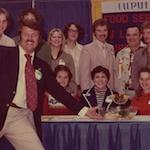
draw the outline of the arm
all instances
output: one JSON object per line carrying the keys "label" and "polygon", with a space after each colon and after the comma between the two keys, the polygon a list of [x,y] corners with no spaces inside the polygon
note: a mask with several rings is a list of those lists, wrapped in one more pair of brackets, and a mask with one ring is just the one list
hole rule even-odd
{"label": "arm", "polygon": [[84,105],[77,101],[75,101],[77,100],[70,95],[72,94],[70,94],[62,87],[58,84],[53,74],[49,68],[48,64],[43,67],[45,68],[44,77],[43,77],[45,81],[44,82],[45,87],[48,92],[57,99],[65,105],[70,109],[76,113],[78,113],[79,116],[85,116],[85,115],[89,117],[94,119],[98,119],[102,117],[96,113],[97,107],[91,108],[84,107]]}
{"label": "arm", "polygon": [[45,65],[44,68],[45,71],[44,72],[43,79],[44,77],[44,84],[47,92],[50,93],[50,94],[61,102],[68,107],[68,108],[77,113],[83,108],[83,105],[75,100],[64,88],[59,85],[54,76],[52,72],[52,70],[51,72],[48,65]]}

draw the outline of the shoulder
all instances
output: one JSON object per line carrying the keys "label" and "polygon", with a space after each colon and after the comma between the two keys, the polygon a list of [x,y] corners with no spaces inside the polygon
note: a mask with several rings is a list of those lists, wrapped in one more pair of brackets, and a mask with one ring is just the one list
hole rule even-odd
{"label": "shoulder", "polygon": [[13,52],[18,50],[18,48],[16,47],[12,47],[4,46],[0,46],[0,53],[8,53],[6,52],[15,53]]}
{"label": "shoulder", "polygon": [[98,44],[94,41],[88,44],[84,45],[81,51],[81,55],[86,55],[87,57],[87,55],[91,56],[92,55],[96,53],[94,52],[96,52],[98,48]]}
{"label": "shoulder", "polygon": [[96,41],[94,41],[92,42],[87,44],[83,46],[84,49],[88,49],[92,48],[96,45],[97,45]]}
{"label": "shoulder", "polygon": [[94,92],[94,85],[93,87],[85,90],[83,90],[82,94],[86,94],[89,93],[90,94]]}
{"label": "shoulder", "polygon": [[139,98],[137,95],[135,96],[131,99],[131,105],[135,105],[137,102],[138,104]]}
{"label": "shoulder", "polygon": [[7,61],[11,61],[11,62],[15,60],[16,60],[17,57],[19,53],[19,51],[17,47],[12,47],[0,46],[0,61],[4,62],[5,64]]}
{"label": "shoulder", "polygon": [[127,55],[129,55],[130,51],[131,51],[129,47],[126,47],[122,49],[117,53],[117,57],[123,57]]}
{"label": "shoulder", "polygon": [[108,43],[106,43],[107,47],[112,48],[110,49],[114,49],[114,46],[112,44]]}
{"label": "shoulder", "polygon": [[73,59],[71,55],[72,54],[67,53],[64,51],[62,51],[62,54],[61,54],[63,58],[69,59]]}
{"label": "shoulder", "polygon": [[4,46],[6,43],[6,46],[13,47],[17,46],[16,45],[14,40],[8,36],[4,34],[3,36]]}
{"label": "shoulder", "polygon": [[36,68],[40,68],[39,67],[43,69],[44,70],[48,70],[46,69],[51,70],[51,68],[49,64],[42,59],[36,56],[35,55],[35,60],[34,61]]}
{"label": "shoulder", "polygon": [[80,51],[82,50],[83,46],[82,44],[76,43],[77,47]]}
{"label": "shoulder", "polygon": [[146,55],[147,57],[147,48],[141,48],[135,52],[134,56],[134,60],[137,60],[135,59],[139,60],[139,59],[144,57],[144,59]]}

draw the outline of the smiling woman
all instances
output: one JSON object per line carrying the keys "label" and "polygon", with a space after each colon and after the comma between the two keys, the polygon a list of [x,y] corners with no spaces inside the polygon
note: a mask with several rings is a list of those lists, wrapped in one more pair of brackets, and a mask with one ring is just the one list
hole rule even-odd
{"label": "smiling woman", "polygon": [[150,115],[150,69],[148,68],[142,68],[139,73],[139,78],[138,76],[139,82],[139,87],[137,91],[137,95],[133,98],[131,105],[137,107],[138,111],[138,114],[141,115]]}
{"label": "smiling woman", "polygon": [[75,68],[72,56],[64,51],[64,47],[65,39],[64,35],[61,29],[57,28],[53,28],[53,29],[49,31],[48,38],[49,49],[44,49],[40,51],[39,50],[38,56],[43,60],[49,64],[52,69],[53,72],[58,65],[62,65],[67,66],[70,70],[72,74],[72,78],[70,84],[69,82],[69,87],[76,93],[77,89],[76,91],[77,87],[75,81]]}
{"label": "smiling woman", "polygon": [[[75,114],[72,111],[60,102],[59,101],[59,100],[54,98],[51,94],[47,93],[45,93],[45,95],[43,107],[43,114],[46,115],[68,115]],[[69,87],[69,83],[72,77],[72,75],[68,67],[67,67],[63,65],[59,65],[55,68],[54,75],[55,73],[55,77],[58,83],[68,92],[73,96],[77,96],[75,95],[74,95],[73,91],[71,91]]]}
{"label": "smiling woman", "polygon": [[10,20],[10,16],[7,10],[3,8],[0,8],[0,45],[5,46],[15,46],[15,42],[11,38],[4,34],[9,24]]}
{"label": "smiling woman", "polygon": [[[109,102],[107,102],[109,96],[114,94],[116,92],[114,92],[107,86],[110,76],[109,70],[101,66],[98,66],[94,68],[91,73],[91,77],[93,81],[94,85],[93,87],[87,90],[84,90],[81,95],[81,100],[80,98],[81,103],[88,107],[97,106],[101,109],[106,110],[108,105],[109,105]],[[111,106],[115,106],[114,103],[111,103],[112,101],[110,103]],[[110,109],[110,106],[109,107]]]}

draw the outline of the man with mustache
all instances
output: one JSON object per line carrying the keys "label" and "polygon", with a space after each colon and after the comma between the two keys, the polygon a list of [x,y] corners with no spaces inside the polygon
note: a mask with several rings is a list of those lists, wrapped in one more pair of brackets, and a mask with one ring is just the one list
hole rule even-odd
{"label": "man with mustache", "polygon": [[80,60],[80,67],[79,71],[80,77],[80,83],[82,91],[90,88],[93,86],[93,83],[91,79],[91,72],[95,67],[100,65],[108,69],[111,75],[110,78],[109,85],[113,90],[114,86],[114,69],[115,59],[114,46],[108,43],[107,42],[109,27],[106,21],[102,19],[97,19],[93,24],[93,32],[95,36],[95,39],[90,43],[84,46],[81,53]]}
{"label": "man with mustache", "polygon": [[[132,67],[132,84],[133,88],[137,91],[142,89],[141,88],[139,84],[139,73],[142,68],[147,67],[145,68],[150,68],[150,21],[148,20],[146,20],[141,26],[141,30],[144,41],[147,45],[147,46],[141,49],[140,49],[135,53]],[[147,84],[147,82],[144,82],[144,84]]]}
{"label": "man with mustache", "polygon": [[15,47],[8,47],[0,46],[0,66],[1,70],[0,79],[0,117],[1,115],[0,124],[0,137],[5,136],[15,148],[17,150],[33,150],[31,149],[39,150],[43,150],[44,148],[38,136],[37,135],[37,131],[40,135],[41,122],[42,104],[42,99],[45,91],[50,93],[57,99],[58,99],[65,105],[73,111],[77,113],[81,116],[86,115],[90,117],[95,119],[99,117],[95,110],[98,108],[91,108],[89,109],[78,102],[56,82],[55,78],[49,67],[50,66],[40,59],[36,57],[36,52],[35,50],[38,44],[40,36],[41,30],[40,25],[36,22],[30,21],[26,21],[21,23],[20,28],[20,36],[21,38],[19,46]]}
{"label": "man with mustache", "polygon": [[126,38],[127,46],[122,49],[117,53],[116,60],[116,84],[115,82],[116,89],[119,93],[123,94],[127,94],[128,96],[133,97],[135,94],[135,92],[132,86],[131,74],[132,70],[132,66],[134,58],[135,53],[141,49],[142,49],[147,46],[141,41],[142,37],[142,34],[139,27],[135,25],[131,25],[133,26],[128,26],[126,30]]}

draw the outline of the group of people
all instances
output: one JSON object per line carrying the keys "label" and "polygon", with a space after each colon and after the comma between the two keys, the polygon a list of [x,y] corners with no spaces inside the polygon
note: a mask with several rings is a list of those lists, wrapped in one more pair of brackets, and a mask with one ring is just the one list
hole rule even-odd
{"label": "group of people", "polygon": [[[144,22],[141,29],[136,26],[129,26],[126,31],[126,36],[127,46],[115,54],[114,46],[108,43],[107,40],[110,28],[105,19],[99,19],[94,22],[93,25],[94,40],[90,43],[83,46],[79,42],[82,38],[84,34],[83,29],[77,24],[72,22],[65,26],[64,33],[60,28],[55,28],[49,31],[47,41],[42,39],[42,19],[35,9],[27,9],[22,12],[19,19],[19,35],[18,35],[12,39],[5,34],[6,29],[9,24],[9,14],[7,10],[3,8],[0,8],[0,65],[1,71],[0,78],[1,82],[0,91],[0,113],[1,117],[0,124],[0,137],[5,136],[12,144],[17,149],[29,149],[33,148],[39,150],[44,149],[40,140],[41,132],[40,117],[42,113],[47,114],[77,114],[81,116],[87,115],[86,116],[96,119],[101,118],[101,114],[97,113],[98,108],[108,109],[108,96],[115,94],[115,93],[128,95],[132,106],[136,106],[138,110],[138,114],[150,114],[150,57],[149,53],[150,45],[150,22]],[[111,103],[111,107],[116,107],[116,103]],[[143,37],[144,42],[141,41]]]}
{"label": "group of people", "polygon": [[[85,107],[67,92],[56,80],[53,72],[49,64],[39,58],[37,53],[42,47],[46,46],[42,44],[41,31],[41,22],[38,20],[36,20],[36,15],[34,15],[35,19],[31,17],[25,17],[26,12],[30,11],[35,12],[35,10],[26,10],[22,13],[25,15],[21,17],[19,23],[19,27],[18,44],[14,45],[6,45],[10,41],[12,42],[13,40],[7,37],[4,33],[7,27],[8,23],[8,19],[7,15],[8,13],[5,8],[0,8],[0,66],[1,70],[0,79],[1,86],[0,87],[0,117],[1,115],[0,124],[0,138],[4,135],[17,150],[23,149],[27,150],[34,149],[39,150],[43,150],[44,148],[40,140],[41,136],[41,118],[44,93],[47,92],[65,105],[75,113],[81,116],[85,115],[91,118],[99,119],[100,115],[96,111],[98,107],[91,108]],[[54,42],[54,45],[62,42],[62,37],[58,36],[58,42]],[[1,37],[3,38],[1,43]],[[54,37],[50,39],[56,39]],[[60,75],[56,77],[60,78]]]}

